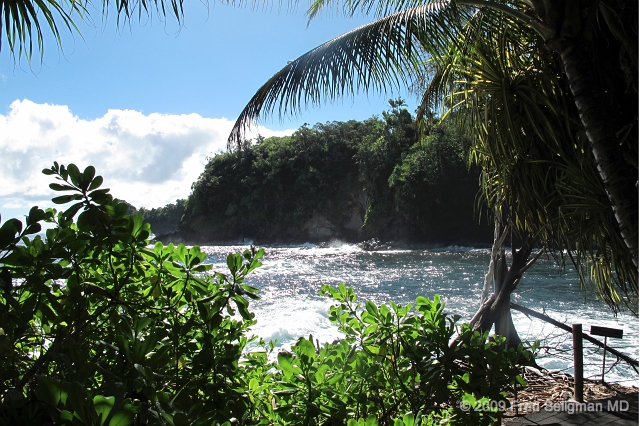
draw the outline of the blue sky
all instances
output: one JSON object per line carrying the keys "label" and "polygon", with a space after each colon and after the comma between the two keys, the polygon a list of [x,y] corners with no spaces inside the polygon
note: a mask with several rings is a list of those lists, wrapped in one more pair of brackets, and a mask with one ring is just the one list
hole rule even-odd
{"label": "blue sky", "polygon": [[[302,9],[293,14],[285,11],[242,8],[211,4],[208,8],[197,1],[186,5],[184,25],[181,29],[171,17],[164,24],[156,17],[151,21],[133,22],[118,31],[113,13],[106,22],[96,22],[97,29],[82,25],[83,38],[65,36],[63,52],[58,52],[52,41],[47,44],[44,64],[35,63],[30,70],[25,61],[15,69],[7,51],[3,51],[0,71],[4,81],[0,100],[5,111],[13,100],[26,98],[38,103],[52,103],[68,105],[79,118],[95,118],[101,116],[109,109],[132,109],[146,113],[184,114],[197,113],[205,117],[220,117],[235,118],[257,88],[290,60],[326,41],[368,21],[363,17],[351,19],[323,15],[308,26]],[[274,129],[297,127],[302,123],[341,119],[346,113],[358,119],[368,117],[386,106],[386,97],[373,96],[368,100],[365,96],[353,104],[349,99],[337,107],[313,110],[296,120],[280,123],[277,119],[267,124]],[[94,19],[99,20],[100,16],[95,12]]]}
{"label": "blue sky", "polygon": [[[366,18],[346,18],[325,15],[318,18],[308,27],[303,7],[294,13],[276,8],[256,9],[192,2],[185,5],[185,20],[180,28],[171,17],[164,22],[156,16],[118,28],[112,12],[104,22],[99,12],[92,13],[95,25],[81,24],[82,37],[63,32],[63,49],[59,50],[47,33],[44,61],[35,60],[30,66],[24,59],[16,63],[6,49],[0,53],[0,151],[6,165],[0,175],[0,212],[4,218],[24,214],[31,205],[45,206],[52,194],[40,170],[56,160],[62,163],[74,162],[81,167],[93,164],[116,196],[141,207],[158,207],[188,196],[191,184],[203,169],[207,156],[223,148],[231,124],[260,85],[291,60],[322,43],[367,22]],[[336,120],[365,119],[386,109],[388,99],[399,93],[364,95],[305,111],[298,116],[280,121],[276,115],[265,121],[260,133],[267,135],[289,133],[303,124]]]}

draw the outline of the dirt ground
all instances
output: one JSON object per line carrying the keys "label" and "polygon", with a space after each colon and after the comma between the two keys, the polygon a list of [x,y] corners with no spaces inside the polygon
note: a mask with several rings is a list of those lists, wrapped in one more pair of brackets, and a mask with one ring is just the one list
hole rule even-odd
{"label": "dirt ground", "polygon": [[[508,421],[534,411],[536,406],[542,407],[547,404],[571,400],[574,396],[574,381],[572,376],[562,372],[542,370],[526,366],[523,376],[527,382],[527,386],[515,394],[510,392],[507,396],[512,403],[513,408],[505,412],[503,423],[508,423]],[[638,394],[638,387],[634,386],[628,387],[617,384],[604,383],[603,382],[584,379],[584,402],[621,397],[631,394]]]}

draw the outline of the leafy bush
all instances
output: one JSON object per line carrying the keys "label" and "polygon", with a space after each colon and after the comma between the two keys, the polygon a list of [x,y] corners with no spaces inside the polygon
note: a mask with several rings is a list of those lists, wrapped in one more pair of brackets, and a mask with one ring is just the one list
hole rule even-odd
{"label": "leafy bush", "polygon": [[[231,273],[207,275],[212,266],[202,263],[206,256],[199,248],[157,244],[153,248],[147,247],[150,230],[140,214],[126,215],[126,204],[112,198],[107,189],[99,189],[103,179],[90,166],[81,173],[73,163],[66,168],[57,164],[43,172],[57,177],[60,183],[51,184],[52,189],[72,193],[52,199],[56,204],[77,201],[64,212],[34,208],[28,213],[26,230],[18,220],[5,221],[0,231],[4,285],[0,308],[0,396],[0,424],[18,424],[127,425],[134,421],[138,424],[210,424],[244,416],[250,403],[238,381],[242,373],[240,357],[248,342],[247,330],[255,322],[248,310],[248,298],[256,298],[256,289],[243,284],[244,276],[260,265],[261,250],[229,255],[227,262]],[[56,226],[46,231],[44,240],[38,235],[31,239],[26,235],[39,232],[42,219]],[[236,308],[241,317],[234,316]]]}
{"label": "leafy bush", "polygon": [[[499,416],[499,412],[463,411],[459,405],[461,401],[505,400],[505,390],[522,382],[515,363],[524,352],[504,349],[500,338],[491,339],[456,323],[460,318],[447,316],[439,299],[417,298],[415,313],[410,306],[365,304],[362,310],[352,290],[341,283],[338,289],[323,285],[321,292],[339,303],[330,309],[330,318],[344,334],[343,340],[320,347],[312,338],[301,338],[290,352],[280,352],[275,361],[268,360],[274,344],[267,345],[248,335],[255,318],[249,309],[249,299],[257,299],[258,290],[244,283],[246,275],[258,267],[265,251],[253,249],[227,256],[228,273],[213,272],[199,247],[148,245],[150,229],[139,213],[127,215],[127,205],[100,188],[102,179],[90,165],[82,173],[73,163],[67,167],[56,164],[42,172],[59,180],[49,187],[69,194],[53,198],[55,204],[75,203],[62,212],[32,208],[24,226],[13,218],[0,226],[0,399],[0,425],[41,424],[119,426],[134,424],[201,425],[224,424],[293,424],[404,425],[441,423],[488,424]],[[53,225],[40,236],[42,221]],[[247,350],[250,342],[255,344],[253,353]]]}
{"label": "leafy bush", "polygon": [[330,309],[330,318],[344,334],[343,340],[320,347],[314,344],[312,336],[300,339],[292,348],[292,353],[279,352],[272,386],[281,389],[262,398],[262,404],[271,424],[344,424],[348,418],[349,423],[409,425],[416,424],[492,424],[501,414],[497,411],[476,410],[486,400],[503,401],[506,408],[506,389],[524,384],[516,364],[520,356],[526,356],[524,350],[505,350],[502,338],[488,339],[488,333],[473,332],[467,325],[457,326],[458,316],[450,317],[444,313],[444,306],[436,295],[433,301],[418,296],[414,313],[411,305],[403,306],[394,304],[377,306],[368,300],[362,310],[352,289],[340,284],[339,289],[324,285],[321,292],[340,303]]}

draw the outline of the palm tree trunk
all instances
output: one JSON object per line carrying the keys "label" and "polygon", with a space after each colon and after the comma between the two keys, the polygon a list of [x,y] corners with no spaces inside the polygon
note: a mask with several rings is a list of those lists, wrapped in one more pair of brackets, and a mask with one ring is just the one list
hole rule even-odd
{"label": "palm tree trunk", "polygon": [[638,200],[636,184],[638,180],[637,169],[635,175],[625,174],[627,164],[608,110],[605,95],[595,76],[594,67],[588,55],[580,49],[577,43],[563,43],[561,47],[551,46],[561,57],[564,70],[587,136],[591,144],[593,154],[606,191],[611,203],[619,228],[619,232],[631,254],[635,266],[638,267]]}

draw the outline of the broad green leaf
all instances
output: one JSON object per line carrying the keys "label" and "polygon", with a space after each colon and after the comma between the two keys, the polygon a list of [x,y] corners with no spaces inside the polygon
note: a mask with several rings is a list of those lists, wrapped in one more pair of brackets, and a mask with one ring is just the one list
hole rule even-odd
{"label": "broad green leaf", "polygon": [[98,416],[98,420],[100,425],[104,425],[106,421],[109,414],[113,408],[115,403],[115,397],[111,396],[107,397],[101,395],[97,395],[93,398],[94,408]]}
{"label": "broad green leaf", "polygon": [[105,205],[113,200],[113,197],[109,194],[107,193],[111,190],[107,188],[105,189],[98,189],[93,191],[88,194],[89,198],[96,203],[101,205]]}
{"label": "broad green leaf", "polygon": [[87,398],[88,394],[87,389],[78,382],[69,382],[67,386],[68,394],[65,407],[74,413],[74,416],[78,416],[83,422],[88,423],[89,421],[89,414],[93,400]]}
{"label": "broad green leaf", "polygon": [[69,220],[74,217],[77,212],[84,206],[84,202],[79,202],[74,204],[66,210],[63,214],[64,217],[68,220]]}
{"label": "broad green leaf", "polygon": [[86,167],[82,174],[82,180],[84,185],[82,186],[87,186],[84,189],[86,190],[89,184],[94,178],[96,170],[93,166],[89,165],[90,166]]}
{"label": "broad green leaf", "polygon": [[380,316],[384,318],[388,318],[390,313],[388,307],[385,305],[381,305],[379,308]]}
{"label": "broad green leaf", "polygon": [[34,223],[30,225],[25,229],[24,234],[27,235],[35,234],[41,231],[41,225],[38,223]]}
{"label": "broad green leaf", "polygon": [[102,185],[103,181],[103,180],[102,176],[96,176],[92,181],[87,190],[88,191],[92,191],[98,188]]}
{"label": "broad green leaf", "polygon": [[294,368],[293,361],[293,354],[286,352],[282,351],[278,353],[277,359],[279,366],[284,375],[288,379],[296,372]]}
{"label": "broad green leaf", "polygon": [[144,222],[144,218],[139,212],[135,212],[132,218],[133,222],[133,227],[132,234],[133,236],[137,236],[140,232],[141,229]]}
{"label": "broad green leaf", "polygon": [[209,264],[201,264],[192,268],[192,271],[197,272],[205,272],[212,269],[213,265]]}
{"label": "broad green leaf", "polygon": [[402,420],[404,424],[404,426],[413,426],[414,424],[414,418],[413,414],[405,414]]}
{"label": "broad green leaf", "polygon": [[[237,303],[237,308],[243,319],[247,320],[251,320],[254,318],[254,314],[249,311],[246,304],[241,303]],[[236,296],[238,297],[233,299],[237,302],[238,302],[238,298],[239,299],[245,300],[240,296]]]}
{"label": "broad green leaf", "polygon": [[234,253],[230,253],[227,257],[227,265],[232,275],[235,275],[242,265],[242,257],[240,254]]}
{"label": "broad green leaf", "polygon": [[138,319],[136,326],[135,325],[135,330],[138,334],[150,324],[154,322],[155,321],[151,318],[145,317]]}
{"label": "broad green leaf", "polygon": [[49,183],[49,187],[55,191],[77,191],[77,188],[74,187],[69,185],[64,185],[55,183],[51,183],[50,185]]}
{"label": "broad green leaf", "polygon": [[60,402],[64,403],[66,401],[68,393],[65,389],[63,384],[52,378],[45,376],[40,379],[40,380],[36,389],[36,395],[38,399],[53,407],[57,406]]}
{"label": "broad green leaf", "polygon": [[316,383],[320,384],[324,382],[325,375],[326,373],[329,369],[330,368],[328,364],[321,364],[315,373]]}
{"label": "broad green leaf", "polygon": [[344,379],[344,374],[342,373],[337,373],[327,380],[327,384],[331,386],[343,381]]}
{"label": "broad green leaf", "polygon": [[63,180],[67,181],[69,174],[67,168],[66,169],[65,165],[61,165],[58,171]]}
{"label": "broad green leaf", "polygon": [[313,343],[305,338],[300,338],[294,347],[294,350],[297,352],[301,359],[309,363],[316,357],[316,349]]}
{"label": "broad green leaf", "polygon": [[76,200],[82,200],[82,197],[83,198],[81,194],[75,194],[71,195],[68,195],[56,197],[52,198],[52,202],[56,204],[63,204]]}
{"label": "broad green leaf", "polygon": [[249,390],[256,390],[259,386],[259,381],[254,377],[253,379],[252,377],[248,384]]}
{"label": "broad green leaf", "polygon": [[81,186],[82,176],[78,168],[75,164],[72,163],[67,166],[67,171],[74,185],[78,186],[79,187]]}
{"label": "broad green leaf", "polygon": [[6,232],[9,232],[14,234],[16,233],[20,233],[22,230],[22,223],[19,219],[11,219],[7,220],[0,228],[0,230],[6,230]]}
{"label": "broad green leaf", "polygon": [[378,329],[378,325],[376,324],[372,324],[368,326],[365,329],[362,334],[364,335],[368,335],[373,333],[377,331]]}
{"label": "broad green leaf", "polygon": [[373,302],[369,301],[366,301],[365,306],[365,308],[369,314],[370,314],[376,318],[378,318],[378,310],[376,306]]}
{"label": "broad green leaf", "polygon": [[188,251],[184,244],[180,243],[177,247],[174,253],[177,259],[178,260],[186,265],[186,257],[188,253]]}
{"label": "broad green leaf", "polygon": [[26,222],[28,225],[31,224],[38,222],[46,218],[47,217],[47,213],[41,209],[36,206],[35,206],[30,209],[30,210],[27,216]]}
{"label": "broad green leaf", "polygon": [[346,295],[347,293],[346,285],[342,282],[340,283],[339,284],[339,291],[341,295]]}
{"label": "broad green leaf", "polygon": [[378,422],[377,418],[373,415],[371,415],[366,419],[365,424],[365,426],[378,426]]}
{"label": "broad green leaf", "polygon": [[130,404],[126,404],[124,409],[119,411],[113,415],[110,421],[108,426],[128,426],[132,424],[134,420],[134,415],[133,408]]}

